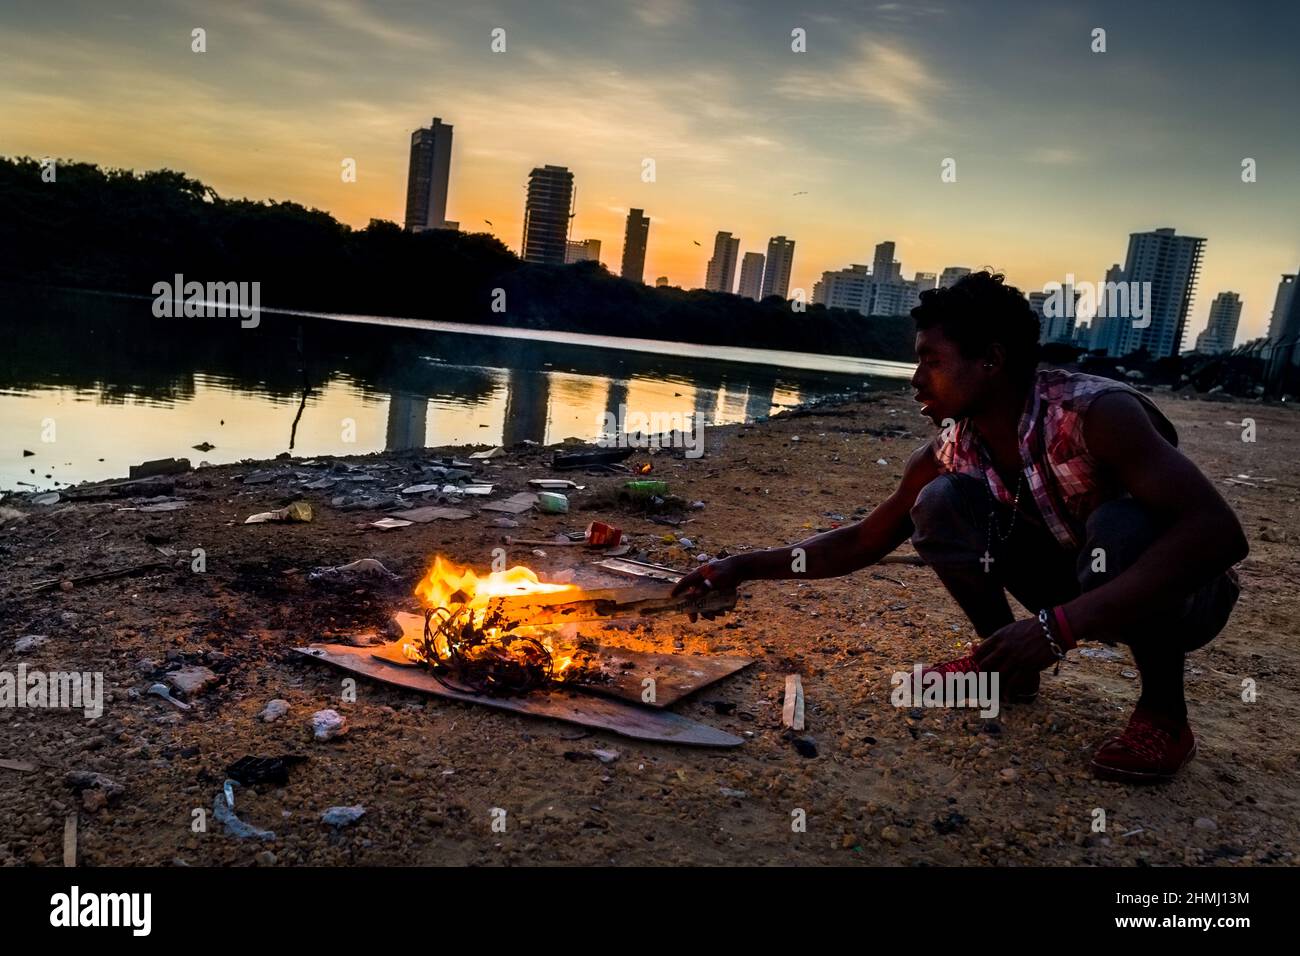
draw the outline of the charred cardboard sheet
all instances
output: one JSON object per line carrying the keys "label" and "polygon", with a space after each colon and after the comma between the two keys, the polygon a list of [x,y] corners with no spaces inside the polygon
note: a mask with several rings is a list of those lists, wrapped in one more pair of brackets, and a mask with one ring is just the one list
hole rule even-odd
{"label": "charred cardboard sheet", "polygon": [[744,743],[742,738],[667,711],[651,709],[615,699],[561,689],[534,692],[523,697],[494,697],[456,691],[444,686],[425,669],[392,662],[375,656],[376,648],[344,645],[313,645],[294,649],[299,653],[345,670],[400,687],[449,699],[478,704],[496,709],[556,719],[584,726],[607,730],[631,738],[682,745],[732,747]]}
{"label": "charred cardboard sheet", "polygon": [[[644,652],[602,645],[594,654],[599,659],[601,670],[609,679],[605,683],[581,685],[581,691],[614,697],[634,703],[643,703],[644,679],[654,679],[655,701],[650,706],[661,708],[671,706],[687,696],[750,665],[753,661],[749,658]],[[421,615],[402,612],[393,616],[404,632],[402,638],[384,646],[369,648],[377,657],[401,666],[413,666],[401,652],[401,644],[418,642],[423,632],[423,619]]]}
{"label": "charred cardboard sheet", "polygon": [[[685,697],[754,664],[749,657],[707,657],[700,654],[660,654],[602,646],[592,654],[601,661],[601,670],[608,679],[606,683],[580,685],[582,690],[641,704],[647,678],[654,678],[654,707],[668,708]],[[402,644],[416,644],[424,631],[424,617],[408,613],[393,614],[393,618],[402,628],[402,638],[379,648],[370,648],[375,656],[406,667],[414,667],[402,653]]]}

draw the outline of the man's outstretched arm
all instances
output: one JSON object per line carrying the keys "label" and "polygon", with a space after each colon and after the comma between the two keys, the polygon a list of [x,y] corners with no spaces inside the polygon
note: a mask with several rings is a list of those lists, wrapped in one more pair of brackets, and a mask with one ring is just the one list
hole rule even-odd
{"label": "man's outstretched arm", "polygon": [[894,492],[860,521],[810,537],[793,545],[740,554],[704,565],[683,578],[674,589],[673,594],[700,593],[707,579],[714,587],[733,587],[743,580],[835,577],[851,573],[876,562],[899,546],[912,532],[910,511],[921,489],[938,475],[938,467],[928,444],[917,449],[908,460],[901,482]]}

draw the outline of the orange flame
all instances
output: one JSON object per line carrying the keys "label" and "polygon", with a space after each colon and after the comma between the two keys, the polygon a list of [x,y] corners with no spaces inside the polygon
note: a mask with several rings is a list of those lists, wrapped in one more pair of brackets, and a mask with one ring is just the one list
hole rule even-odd
{"label": "orange flame", "polygon": [[[480,577],[469,567],[457,564],[438,555],[425,577],[417,584],[414,593],[427,608],[455,608],[463,606],[469,609],[475,626],[482,627],[490,602],[494,599],[528,594],[555,593],[580,590],[574,584],[541,582],[534,571],[521,565]],[[564,680],[564,674],[577,662],[574,650],[562,650],[557,645],[558,629],[524,626],[514,628],[511,633],[536,637],[552,655],[552,680]],[[422,658],[419,649],[410,643],[403,645],[402,651],[411,660]],[[500,642],[503,635],[499,627],[490,627],[484,632],[488,641]],[[439,651],[444,650],[440,640]]]}

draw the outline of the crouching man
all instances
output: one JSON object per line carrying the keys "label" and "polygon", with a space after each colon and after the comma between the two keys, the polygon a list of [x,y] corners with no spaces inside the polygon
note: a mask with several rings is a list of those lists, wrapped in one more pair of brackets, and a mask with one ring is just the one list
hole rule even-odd
{"label": "crouching man", "polygon": [[[929,668],[942,673],[996,672],[1006,697],[1025,702],[1037,696],[1040,671],[1058,663],[1081,639],[1128,644],[1141,675],[1141,694],[1125,731],[1100,744],[1090,764],[1099,777],[1130,782],[1167,781],[1196,754],[1188,719],[1183,686],[1184,655],[1208,643],[1223,628],[1240,592],[1232,566],[1249,551],[1239,520],[1208,479],[1178,450],[1175,428],[1145,395],[1120,382],[1058,369],[1038,369],[1039,320],[1019,290],[1004,284],[1001,276],[982,272],[965,277],[950,288],[927,291],[914,311],[918,367],[911,382],[922,413],[942,430],[911,455],[896,490],[860,522],[814,536],[795,545],[742,554],[705,564],[680,581],[674,593],[696,593],[758,579],[835,577],[870,566],[908,539],[964,611],[982,640],[971,655]],[[1006,592],[1035,614],[1015,621]]]}

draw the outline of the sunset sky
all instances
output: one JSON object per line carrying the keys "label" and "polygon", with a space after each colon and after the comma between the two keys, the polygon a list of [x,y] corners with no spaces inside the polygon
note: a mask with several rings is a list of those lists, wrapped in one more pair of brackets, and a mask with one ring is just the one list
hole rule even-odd
{"label": "sunset sky", "polygon": [[[810,290],[822,271],[870,261],[875,242],[893,239],[906,276],[951,265],[997,267],[1027,291],[1068,274],[1099,280],[1110,263],[1124,261],[1128,233],[1167,226],[1208,240],[1187,347],[1219,290],[1237,290],[1245,301],[1238,342],[1264,333],[1279,276],[1300,266],[1300,20],[1296,3],[1073,3],[1065,10],[1043,2],[800,3],[667,0],[656,2],[402,2],[315,0],[130,2],[6,0],[0,7],[0,154],[61,157],[123,167],[180,169],[227,195],[295,200],[362,227],[373,217],[403,219],[410,131],[438,116],[455,128],[448,217],[520,249],[525,182],[530,168],[549,163],[572,168],[578,188],[573,238],[600,238],[605,266],[617,270],[626,209],[641,206],[652,219],[645,276],[700,287],[717,229],[740,236],[742,251],[764,251],[768,237],[782,233],[797,241],[791,286]],[[1258,161],[1258,182],[1240,180],[1244,157]],[[206,29],[207,53],[191,52],[191,30]],[[807,53],[791,52],[791,30],[806,29]],[[1091,53],[1091,31],[1105,28],[1107,52]],[[956,159],[957,182],[940,182],[941,162]],[[656,160],[657,182],[641,182],[642,159]],[[340,180],[344,158],[357,161],[358,182]],[[506,53],[489,49],[494,27],[506,30]]]}

